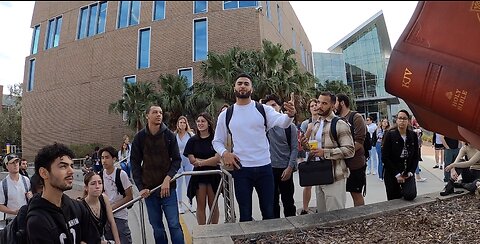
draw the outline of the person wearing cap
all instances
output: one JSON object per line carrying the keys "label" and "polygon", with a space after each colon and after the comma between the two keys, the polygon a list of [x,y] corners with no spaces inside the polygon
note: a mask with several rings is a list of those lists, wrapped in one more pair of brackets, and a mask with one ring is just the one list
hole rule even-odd
{"label": "person wearing cap", "polygon": [[29,178],[19,174],[20,169],[19,167],[20,159],[17,155],[13,154],[9,154],[4,157],[3,162],[8,171],[8,175],[0,183],[0,212],[3,212],[5,214],[4,218],[11,218],[16,216],[19,210],[22,206],[27,204],[28,199],[32,198],[32,194],[29,187],[31,187]]}

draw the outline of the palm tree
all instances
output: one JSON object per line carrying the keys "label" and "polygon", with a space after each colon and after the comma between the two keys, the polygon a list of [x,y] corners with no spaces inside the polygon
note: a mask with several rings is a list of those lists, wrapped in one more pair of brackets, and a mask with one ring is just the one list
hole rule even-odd
{"label": "palm tree", "polygon": [[350,86],[349,86],[342,81],[341,80],[337,80],[329,81],[331,80],[327,80],[323,83],[316,83],[318,84],[317,89],[318,92],[323,91],[329,91],[333,93],[333,94],[337,94],[342,93],[348,96],[350,101],[350,108],[355,111],[356,107],[355,97]]}
{"label": "palm tree", "polygon": [[164,120],[171,128],[175,128],[175,121],[179,116],[187,114],[185,107],[188,95],[190,94],[187,85],[187,79],[183,76],[168,74],[162,74],[158,80],[161,90],[159,94],[158,100],[164,111]]}
{"label": "palm tree", "polygon": [[154,85],[149,82],[144,82],[134,83],[124,82],[124,91],[123,98],[109,105],[109,112],[112,113],[124,114],[126,117],[126,122],[129,127],[133,130],[137,132],[142,129],[145,123],[145,118],[144,114],[147,108],[156,102],[158,96],[154,89]]}

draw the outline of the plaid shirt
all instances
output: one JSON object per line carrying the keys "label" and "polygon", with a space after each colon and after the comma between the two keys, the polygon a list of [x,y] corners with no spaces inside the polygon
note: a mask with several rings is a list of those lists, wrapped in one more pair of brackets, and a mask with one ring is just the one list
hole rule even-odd
{"label": "plaid shirt", "polygon": [[338,139],[338,143],[334,141],[333,136],[330,132],[331,122],[334,116],[333,111],[330,115],[325,118],[320,118],[319,121],[315,122],[314,131],[318,132],[315,127],[320,126],[320,119],[324,119],[322,134],[322,139],[321,144],[324,151],[324,158],[333,160],[335,163],[335,181],[343,179],[348,178],[350,172],[349,171],[345,163],[344,159],[353,157],[355,152],[354,146],[354,142],[351,133],[350,128],[346,122],[342,120],[343,119],[338,120],[336,128],[337,132]]}

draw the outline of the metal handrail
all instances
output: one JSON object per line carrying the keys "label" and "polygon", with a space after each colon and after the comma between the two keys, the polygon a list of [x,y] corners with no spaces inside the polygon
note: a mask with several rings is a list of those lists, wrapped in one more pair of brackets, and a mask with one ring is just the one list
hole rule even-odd
{"label": "metal handrail", "polygon": [[[174,181],[183,176],[203,175],[220,174],[222,177],[213,202],[214,209],[211,210],[208,219],[207,224],[210,224],[213,216],[214,211],[217,206],[218,199],[220,194],[220,190],[223,189],[224,196],[225,216],[225,223],[235,223],[235,210],[234,205],[233,186],[232,177],[230,173],[225,169],[221,168],[220,170],[216,170],[194,171],[183,172],[180,174],[176,174],[170,181],[170,183]],[[144,218],[144,214],[142,196],[137,196],[135,198],[113,210],[113,214],[124,209],[130,205],[140,201],[140,207],[139,211],[141,216],[140,223],[142,231],[142,243],[146,243],[146,238]],[[161,188],[162,184],[150,190],[150,194],[157,190]]]}

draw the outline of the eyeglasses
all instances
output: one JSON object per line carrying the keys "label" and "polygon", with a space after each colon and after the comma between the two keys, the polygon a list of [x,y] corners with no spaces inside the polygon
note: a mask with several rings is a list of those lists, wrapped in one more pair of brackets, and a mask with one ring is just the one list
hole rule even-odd
{"label": "eyeglasses", "polygon": [[408,120],[408,117],[398,117],[397,120],[404,120],[404,121]]}

